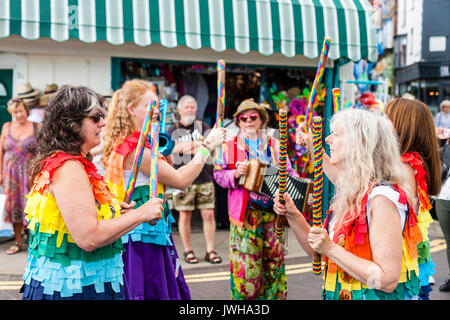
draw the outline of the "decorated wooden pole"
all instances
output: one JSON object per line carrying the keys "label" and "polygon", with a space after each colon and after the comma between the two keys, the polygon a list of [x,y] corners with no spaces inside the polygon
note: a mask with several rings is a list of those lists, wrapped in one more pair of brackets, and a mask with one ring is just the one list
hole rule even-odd
{"label": "decorated wooden pole", "polygon": [[[286,192],[287,180],[287,152],[288,142],[287,140],[288,112],[286,109],[283,108],[279,110],[279,129],[280,133],[279,156],[279,162],[278,160],[279,168],[278,174],[279,182],[279,192],[280,202],[284,204],[284,193]],[[282,218],[278,215],[276,219],[275,226],[275,236],[279,239],[281,238],[283,231]]]}
{"label": "decorated wooden pole", "polygon": [[313,111],[315,106],[320,85],[323,77],[331,43],[331,38],[325,37],[321,53],[317,71],[315,77],[307,106],[305,122],[305,126],[303,128],[304,132],[307,132],[308,128],[310,128]]}
{"label": "decorated wooden pole", "polygon": [[[312,225],[315,227],[322,227],[322,206],[323,184],[323,159],[322,136],[322,119],[319,117],[313,117],[311,127],[313,139],[313,155],[314,177],[312,208]],[[321,255],[314,251],[312,265],[313,273],[317,275],[321,275]]]}
{"label": "decorated wooden pole", "polygon": [[[159,135],[160,127],[158,122],[154,122],[151,124],[150,143],[151,155],[150,166],[149,189],[149,198],[158,198],[158,158],[159,150],[158,152],[159,146]],[[151,225],[155,225],[157,221],[153,220],[148,223]]]}
{"label": "decorated wooden pole", "polygon": [[[215,126],[218,128],[224,127],[223,126],[225,107],[225,72],[226,64],[224,60],[217,60],[217,71],[218,75],[217,80],[217,109],[216,122]],[[221,164],[223,164],[222,155],[223,150],[222,146],[218,146],[215,151],[215,159],[214,161],[216,169],[221,169]]]}
{"label": "decorated wooden pole", "polygon": [[332,90],[333,106],[334,114],[335,114],[339,111],[340,107],[340,89],[338,88],[333,88]]}
{"label": "decorated wooden pole", "polygon": [[156,107],[156,100],[151,103],[149,102],[147,107],[147,111],[142,127],[138,143],[136,148],[134,161],[133,162],[131,174],[127,184],[124,201],[128,203],[130,200],[135,187],[137,177],[142,159],[143,154],[147,138],[150,132],[150,130],[153,112]]}

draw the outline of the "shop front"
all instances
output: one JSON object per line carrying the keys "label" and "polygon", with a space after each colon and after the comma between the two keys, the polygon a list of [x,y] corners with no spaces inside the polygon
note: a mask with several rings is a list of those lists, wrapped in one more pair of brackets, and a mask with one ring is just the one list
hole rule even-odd
{"label": "shop front", "polygon": [[407,67],[396,69],[395,80],[399,96],[407,92],[411,93],[430,107],[433,114],[439,113],[439,106],[443,99],[450,99],[450,61],[444,62],[419,62]]}
{"label": "shop front", "polygon": [[[222,59],[226,61],[226,117],[230,118],[242,100],[248,98],[268,103],[275,115],[277,108],[275,98],[286,92],[283,97],[305,99],[313,82],[324,37],[329,36],[332,42],[324,77],[322,98],[316,112],[324,118],[324,135],[329,132],[328,121],[332,114],[331,89],[352,78],[344,76],[347,62],[363,60],[377,61],[377,47],[371,6],[366,0],[279,0],[275,1],[263,0],[104,0],[100,1],[78,0],[53,1],[47,0],[22,1],[0,0],[0,69],[12,69],[12,91],[15,95],[18,83],[27,82],[42,90],[47,83],[85,85],[108,97],[128,79],[139,78],[150,80],[157,84],[160,96],[171,100],[172,111],[179,96],[189,93],[199,100],[199,117],[213,124],[215,115],[217,76],[215,65],[217,60]],[[176,120],[169,112],[167,125]],[[327,190],[331,187],[326,183],[323,189]]]}

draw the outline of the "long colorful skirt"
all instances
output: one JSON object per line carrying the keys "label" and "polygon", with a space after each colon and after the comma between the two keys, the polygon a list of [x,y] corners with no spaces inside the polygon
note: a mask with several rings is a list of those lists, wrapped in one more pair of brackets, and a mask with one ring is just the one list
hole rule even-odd
{"label": "long colorful skirt", "polygon": [[256,209],[247,209],[243,228],[232,224],[230,226],[230,249],[229,253],[231,277],[231,298],[234,300],[282,300],[286,299],[287,293],[287,280],[285,271],[284,250],[284,236],[280,239],[276,238],[274,230],[276,215],[275,213]]}
{"label": "long colorful skirt", "polygon": [[[129,240],[124,246],[126,250],[122,255],[124,263],[124,276],[125,298],[128,300],[190,300],[191,298],[189,289],[186,283],[176,250],[174,245],[165,246]],[[173,244],[172,235],[171,240]]]}

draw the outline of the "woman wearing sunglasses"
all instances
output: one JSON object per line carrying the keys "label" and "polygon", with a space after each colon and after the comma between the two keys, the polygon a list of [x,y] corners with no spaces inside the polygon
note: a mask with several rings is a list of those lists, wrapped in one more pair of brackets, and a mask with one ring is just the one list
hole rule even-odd
{"label": "woman wearing sunglasses", "polygon": [[124,299],[123,287],[124,283],[122,255],[123,247],[120,237],[141,223],[160,219],[163,208],[163,199],[151,199],[135,210],[125,202],[120,205],[91,161],[90,150],[99,144],[101,131],[105,125],[103,97],[88,88],[63,85],[53,94],[49,101],[38,137],[37,153],[31,164],[30,177],[33,182],[25,210],[30,231],[29,254],[24,276],[24,284],[21,290],[24,300],[85,300],[89,299],[96,300]]}
{"label": "woman wearing sunglasses", "polygon": [[[232,300],[255,299],[285,299],[287,294],[287,286],[285,270],[283,245],[284,239],[277,239],[274,232],[275,220],[276,215],[273,210],[273,202],[268,198],[254,192],[249,191],[239,184],[239,179],[248,173],[247,159],[255,159],[276,166],[278,162],[279,144],[277,140],[266,135],[265,129],[268,119],[268,114],[264,107],[256,103],[251,99],[246,99],[240,104],[234,116],[235,123],[239,128],[238,135],[227,141],[223,154],[221,169],[216,168],[213,173],[217,183],[228,190],[228,207],[230,224],[230,247],[231,295]],[[290,175],[299,176],[292,168],[288,160],[287,168]]]}

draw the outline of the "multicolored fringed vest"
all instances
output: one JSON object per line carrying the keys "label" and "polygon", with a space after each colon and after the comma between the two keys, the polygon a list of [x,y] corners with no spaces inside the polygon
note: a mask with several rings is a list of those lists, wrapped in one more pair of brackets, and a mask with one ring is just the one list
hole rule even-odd
{"label": "multicolored fringed vest", "polygon": [[[105,179],[108,185],[119,201],[123,201],[125,194],[125,182],[123,176],[124,171],[123,166],[124,161],[128,154],[134,151],[137,146],[140,132],[136,131],[128,137],[112,151],[105,168]],[[164,210],[163,215],[164,219],[161,219],[153,226],[148,223],[142,223],[131,231],[122,237],[123,243],[127,243],[130,239],[134,242],[138,241],[146,243],[151,243],[159,245],[173,245],[170,237],[171,233],[171,224],[176,221],[171,214],[167,202],[163,203]],[[134,190],[130,201],[136,201],[135,209],[141,205],[149,199],[149,185],[144,186],[137,186]],[[164,185],[158,183],[158,197],[164,199],[166,191]],[[160,153],[158,158],[167,161]],[[146,147],[150,146],[147,140]]]}
{"label": "multicolored fringed vest", "polygon": [[417,213],[419,227],[422,233],[423,241],[420,242],[417,249],[419,257],[418,261],[420,274],[419,278],[421,286],[420,299],[428,299],[429,294],[432,290],[429,283],[429,277],[435,273],[434,267],[435,266],[431,259],[430,253],[429,236],[429,226],[433,220],[429,212],[432,207],[430,203],[427,188],[427,181],[426,172],[423,167],[423,163],[417,152],[403,154],[401,157],[402,162],[410,165],[415,171],[415,179],[418,187],[417,192],[419,200],[419,209]]}
{"label": "multicolored fringed vest", "polygon": [[[422,240],[422,235],[417,222],[417,217],[409,204],[405,192],[395,185],[392,185],[393,189],[400,193],[399,202],[403,204],[407,204],[409,209],[403,231],[403,240],[401,272],[398,285],[392,293],[386,293],[382,291],[371,288],[353,278],[336,265],[332,260],[324,256],[325,265],[324,272],[324,285],[322,297],[327,300],[369,300],[386,299],[390,300],[395,299],[403,300],[406,296],[413,297],[419,294],[420,286],[418,277],[419,275],[417,248],[417,244]],[[364,259],[372,261],[373,259],[369,238],[367,219],[367,201],[371,190],[368,191],[363,199],[361,205],[361,213],[352,219],[344,219],[345,222],[339,231],[335,232],[332,241],[342,246],[348,251]],[[329,214],[324,225],[327,230],[331,214]]]}
{"label": "multicolored fringed vest", "polygon": [[105,292],[105,287],[117,293],[121,293],[123,282],[123,265],[121,257],[123,246],[120,240],[90,252],[84,250],[78,247],[70,234],[58,207],[56,200],[49,192],[48,187],[56,170],[68,160],[76,160],[82,164],[91,182],[97,207],[98,220],[114,219],[120,216],[120,206],[93,164],[80,155],[76,156],[58,152],[45,160],[41,171],[34,180],[25,209],[26,217],[30,231],[28,263],[23,277],[25,281],[25,291],[23,295],[27,294],[27,285],[33,287],[40,283],[43,288],[42,295],[57,295],[62,298],[72,297],[78,294],[84,296],[86,287],[90,286],[89,291],[92,295],[92,287],[96,288],[94,294],[100,294]]}

